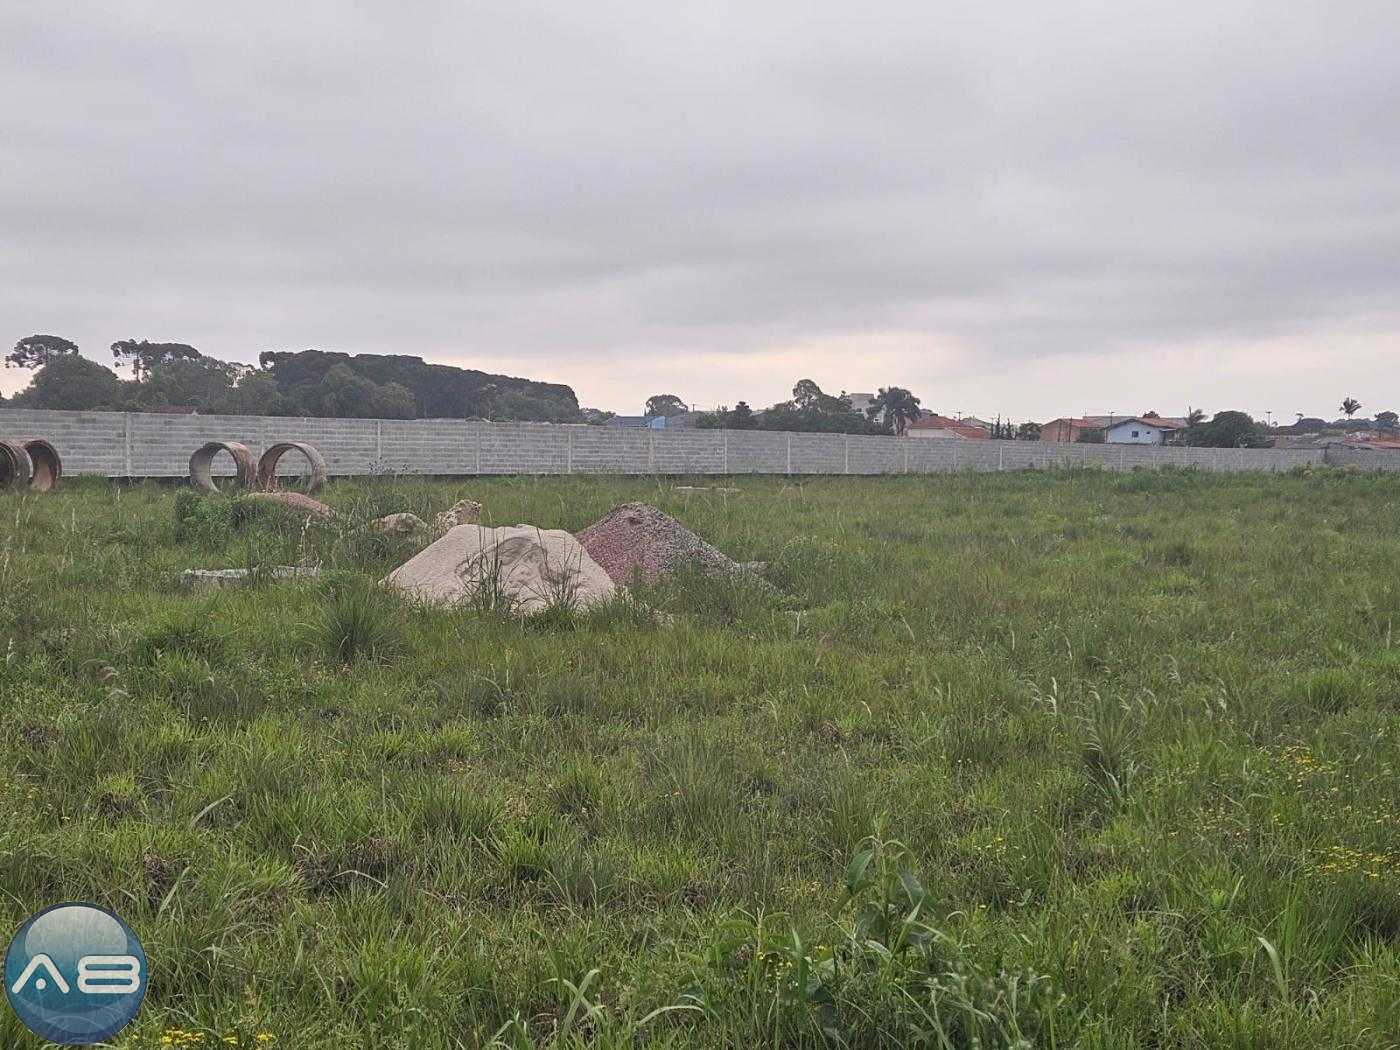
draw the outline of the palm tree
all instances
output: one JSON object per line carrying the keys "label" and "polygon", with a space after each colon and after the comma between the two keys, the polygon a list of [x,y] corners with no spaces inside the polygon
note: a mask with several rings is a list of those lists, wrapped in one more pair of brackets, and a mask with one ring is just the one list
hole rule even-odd
{"label": "palm tree", "polygon": [[1197,408],[1188,409],[1188,414],[1186,418],[1187,425],[1193,427],[1198,425],[1204,421],[1205,415],[1204,411]]}
{"label": "palm tree", "polygon": [[1352,397],[1346,397],[1339,406],[1349,419],[1362,407],[1361,403]]}
{"label": "palm tree", "polygon": [[917,420],[921,416],[920,399],[904,388],[897,387],[879,388],[878,395],[873,399],[867,413],[870,419],[880,418],[884,426],[893,430],[896,435],[903,435],[909,423]]}

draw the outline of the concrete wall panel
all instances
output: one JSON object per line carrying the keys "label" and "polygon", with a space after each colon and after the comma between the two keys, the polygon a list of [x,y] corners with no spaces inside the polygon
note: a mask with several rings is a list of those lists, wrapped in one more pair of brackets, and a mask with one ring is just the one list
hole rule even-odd
{"label": "concrete wall panel", "polygon": [[[779,474],[856,475],[1092,468],[1121,471],[1169,466],[1216,472],[1285,471],[1306,464],[1330,464],[1377,471],[1400,471],[1400,452],[1340,449],[1255,450],[940,439],[906,440],[883,437],[744,431],[618,429],[570,425],[423,420],[312,419],[293,417],[210,416],[0,409],[0,438],[46,437],[60,450],[66,474],[124,477],[185,477],[191,452],[208,440],[240,440],[259,454],[276,440],[308,441],[322,450],[332,475],[623,474]],[[287,455],[281,464],[284,475],[300,472],[299,456]],[[231,463],[216,464],[216,472],[231,473]]]}

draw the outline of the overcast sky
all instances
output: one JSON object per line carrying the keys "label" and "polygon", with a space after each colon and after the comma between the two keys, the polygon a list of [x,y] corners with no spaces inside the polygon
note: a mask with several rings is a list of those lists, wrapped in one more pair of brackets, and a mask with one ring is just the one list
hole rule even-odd
{"label": "overcast sky", "polygon": [[[393,353],[572,384],[584,404],[635,413],[648,394],[671,391],[698,405],[776,402],[803,376],[834,392],[903,384],[940,412],[1039,418],[1073,413],[1236,409],[1335,416],[1342,396],[1359,397],[1365,414],[1400,407],[1400,13],[1396,0],[1100,0],[848,3],[401,0],[397,3],[0,0],[0,343],[37,331],[64,334],[105,364],[114,339],[180,340],[221,358],[251,361],[265,348]],[[13,391],[26,377],[0,371],[0,388]]]}

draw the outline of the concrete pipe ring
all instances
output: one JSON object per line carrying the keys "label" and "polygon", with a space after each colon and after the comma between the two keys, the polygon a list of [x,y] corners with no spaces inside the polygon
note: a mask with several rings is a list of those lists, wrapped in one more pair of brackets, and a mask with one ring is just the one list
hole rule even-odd
{"label": "concrete pipe ring", "polygon": [[297,451],[306,459],[309,470],[303,490],[308,494],[317,492],[325,485],[327,478],[327,465],[321,453],[311,444],[299,442],[280,442],[272,445],[263,453],[258,464],[257,479],[260,487],[270,491],[278,488],[277,467],[283,455],[290,451]]}
{"label": "concrete pipe ring", "polygon": [[0,489],[23,489],[29,486],[33,471],[32,464],[28,454],[21,444],[8,441],[0,441]]}
{"label": "concrete pipe ring", "polygon": [[43,438],[29,438],[19,442],[31,460],[31,488],[40,492],[51,491],[59,482],[62,475],[62,459],[53,444]]}
{"label": "concrete pipe ring", "polygon": [[251,450],[243,443],[211,441],[200,448],[190,457],[189,471],[191,484],[198,490],[209,493],[215,493],[219,491],[211,472],[212,460],[220,453],[228,453],[234,461],[236,483],[242,488],[252,488],[256,482],[256,468]]}

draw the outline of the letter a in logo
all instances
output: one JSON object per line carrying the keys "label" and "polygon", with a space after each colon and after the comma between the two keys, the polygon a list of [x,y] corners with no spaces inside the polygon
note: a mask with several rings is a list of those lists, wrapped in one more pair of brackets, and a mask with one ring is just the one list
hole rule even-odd
{"label": "letter a in logo", "polygon": [[48,978],[41,976],[34,978],[34,988],[42,992],[47,986],[47,981],[51,979],[61,992],[65,994],[69,993],[70,987],[49,956],[41,953],[33,957],[10,988],[11,994],[18,995],[38,969],[47,970]]}

